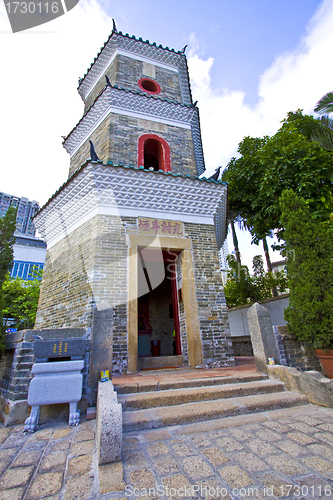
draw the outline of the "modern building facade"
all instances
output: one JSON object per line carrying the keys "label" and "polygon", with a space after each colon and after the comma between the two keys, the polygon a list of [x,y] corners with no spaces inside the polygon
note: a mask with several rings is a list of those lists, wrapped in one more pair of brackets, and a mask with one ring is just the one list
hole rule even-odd
{"label": "modern building facade", "polygon": [[30,201],[26,198],[22,197],[20,198],[15,196],[0,192],[0,218],[5,215],[9,207],[13,207],[17,209],[16,225],[14,251],[14,260],[10,275],[12,278],[19,277],[25,279],[30,279],[32,268],[43,269],[46,252],[46,243],[41,239],[36,236],[36,229],[32,219],[40,208],[38,202],[34,201]]}
{"label": "modern building facade", "polygon": [[227,186],[222,182],[199,177],[205,170],[201,138],[198,107],[192,101],[185,51],[177,51],[114,30],[79,83],[78,91],[84,102],[84,115],[64,140],[64,146],[70,156],[69,177],[35,217],[35,222],[48,247],[35,328],[85,327],[91,335],[91,372],[108,369],[114,373],[135,372],[143,366],[233,366],[234,362],[218,254],[225,237]]}

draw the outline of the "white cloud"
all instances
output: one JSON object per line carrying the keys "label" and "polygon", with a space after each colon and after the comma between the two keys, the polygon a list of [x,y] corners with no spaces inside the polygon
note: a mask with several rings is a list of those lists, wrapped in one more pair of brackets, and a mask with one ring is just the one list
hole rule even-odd
{"label": "white cloud", "polygon": [[[232,156],[236,156],[238,143],[247,135],[254,136],[273,135],[280,126],[281,120],[285,118],[288,111],[300,108],[312,114],[315,103],[326,93],[332,90],[333,80],[333,66],[331,62],[331,48],[333,44],[333,3],[329,0],[325,0],[309,23],[306,33],[296,48],[289,52],[279,55],[261,76],[258,88],[258,102],[253,108],[244,103],[245,93],[225,88],[217,88],[212,85],[210,74],[214,61],[210,58],[206,60],[200,58],[200,48],[194,34],[191,35],[188,61],[193,97],[198,103],[200,113],[202,137],[207,171],[205,175],[210,175],[218,165],[226,166]],[[250,233],[238,231],[239,242],[243,263],[251,269],[253,255],[262,254],[262,246],[250,245],[251,239]],[[271,255],[273,261],[280,260],[280,255],[277,251]],[[233,248],[232,239],[229,233],[228,238],[230,252]]]}
{"label": "white cloud", "polygon": [[42,205],[55,192],[68,176],[69,156],[62,147],[61,135],[67,135],[83,114],[83,103],[76,90],[78,79],[89,66],[95,56],[112,31],[112,19],[106,15],[96,0],[81,0],[79,5],[66,14],[51,22],[28,31],[12,35],[9,23],[3,8],[0,9],[0,60],[2,69],[8,68],[8,73],[0,81],[0,92],[3,97],[1,110],[2,124],[1,140],[2,144],[1,163],[1,191],[18,196],[24,196],[38,200]]}
{"label": "white cloud", "polygon": [[331,48],[333,44],[333,3],[329,0],[325,0],[310,22],[305,35],[296,48],[292,51],[279,55],[261,77],[258,88],[258,102],[256,106],[250,107],[244,103],[245,94],[239,91],[214,87],[211,82],[210,73],[213,63],[212,58],[205,60],[198,55],[199,49],[194,33],[191,35],[189,56],[188,60],[193,98],[198,101],[200,113],[202,134],[207,173],[211,173],[219,165],[225,166],[232,156],[236,155],[238,143],[247,135],[256,136],[273,135],[279,127],[282,119],[286,117],[288,111],[301,108],[310,114],[320,97],[332,89],[333,75],[333,66],[331,62]]}

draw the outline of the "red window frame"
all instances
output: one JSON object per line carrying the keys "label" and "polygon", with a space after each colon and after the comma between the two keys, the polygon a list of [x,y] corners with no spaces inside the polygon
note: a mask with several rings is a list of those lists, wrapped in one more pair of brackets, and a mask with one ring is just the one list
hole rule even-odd
{"label": "red window frame", "polygon": [[[149,94],[156,95],[160,93],[161,92],[161,88],[159,84],[155,81],[149,78],[141,78],[138,82],[138,84],[141,90]],[[155,87],[155,88],[156,89],[151,91],[146,89],[143,85],[146,82]]]}
{"label": "red window frame", "polygon": [[161,146],[162,150],[162,165],[160,165],[160,169],[164,171],[164,172],[168,172],[172,170],[171,165],[170,148],[166,140],[154,134],[145,134],[140,136],[138,140],[138,166],[144,166],[144,150],[145,142],[149,139],[153,139],[159,142]]}

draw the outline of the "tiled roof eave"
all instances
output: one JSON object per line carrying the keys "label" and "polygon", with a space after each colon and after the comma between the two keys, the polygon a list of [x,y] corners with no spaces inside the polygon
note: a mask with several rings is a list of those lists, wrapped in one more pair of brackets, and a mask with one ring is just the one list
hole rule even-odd
{"label": "tiled roof eave", "polygon": [[158,172],[154,171],[147,170],[142,166],[138,167],[129,165],[129,166],[118,164],[111,161],[104,163],[103,161],[99,161],[95,162],[90,159],[88,159],[78,168],[73,173],[48,200],[33,217],[34,218],[41,214],[60,193],[90,164],[94,164],[99,165],[115,167],[123,169],[128,169],[136,171],[144,172],[148,175],[161,175],[177,177],[188,179],[202,183],[207,183],[227,186],[227,183],[220,181],[221,180],[216,181],[202,177],[187,175],[180,174],[176,174],[172,172],[166,172],[159,170]]}
{"label": "tiled roof eave", "polygon": [[115,86],[106,85],[103,90],[99,93],[91,105],[87,110],[79,121],[68,134],[63,142],[65,148],[66,150],[66,142],[67,140],[94,107],[98,101],[104,94],[109,89],[114,89],[118,91],[126,93],[144,97],[148,99],[151,99],[170,104],[183,107],[189,109],[194,109],[198,110],[198,108],[192,104],[186,104],[177,102],[162,98],[158,96],[146,94],[146,93],[128,89],[122,88],[115,85]]}

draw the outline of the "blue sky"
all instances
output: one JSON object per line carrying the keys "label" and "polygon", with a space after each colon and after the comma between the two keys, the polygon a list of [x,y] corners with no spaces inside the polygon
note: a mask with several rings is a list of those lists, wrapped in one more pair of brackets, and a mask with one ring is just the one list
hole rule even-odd
{"label": "blue sky", "polygon": [[[2,73],[0,88],[2,97],[1,114],[1,191],[45,203],[66,179],[68,174],[69,157],[62,147],[61,136],[67,134],[82,116],[83,104],[76,90],[78,78],[84,74],[111,31],[113,16],[119,30],[180,50],[186,43],[193,99],[198,101],[207,173],[212,173],[218,165],[225,166],[236,153],[238,144],[245,135],[259,136],[274,134],[288,111],[301,108],[310,113],[319,98],[332,89],[333,67],[331,60],[333,41],[333,2],[329,0],[170,0],[166,2],[127,0],[107,1],[81,0],[78,6],[65,15],[51,22],[25,32],[12,34],[2,2],[0,6],[0,57]],[[243,258],[248,265],[259,249],[249,245],[250,238],[242,233],[240,239]],[[279,260],[279,255],[273,255],[273,260]]]}

